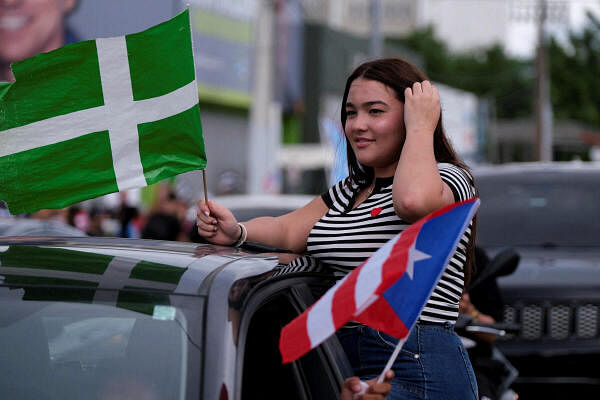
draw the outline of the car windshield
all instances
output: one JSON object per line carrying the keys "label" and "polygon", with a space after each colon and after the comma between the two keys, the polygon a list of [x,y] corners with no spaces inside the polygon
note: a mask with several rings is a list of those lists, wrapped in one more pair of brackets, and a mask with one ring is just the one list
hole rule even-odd
{"label": "car windshield", "polygon": [[600,196],[599,173],[541,173],[526,173],[520,174],[479,176],[477,180],[481,201],[477,231],[478,245],[483,246],[600,246]]}
{"label": "car windshield", "polygon": [[180,399],[198,396],[199,382],[186,383],[188,376],[200,376],[197,370],[191,374],[190,365],[200,366],[200,350],[196,344],[202,342],[188,331],[188,323],[181,308],[152,301],[153,296],[119,293],[118,299],[111,304],[102,301],[82,302],[81,291],[73,291],[59,301],[54,301],[53,291],[45,289],[0,287],[0,360],[0,398],[23,399],[130,398],[161,399],[165,398]]}

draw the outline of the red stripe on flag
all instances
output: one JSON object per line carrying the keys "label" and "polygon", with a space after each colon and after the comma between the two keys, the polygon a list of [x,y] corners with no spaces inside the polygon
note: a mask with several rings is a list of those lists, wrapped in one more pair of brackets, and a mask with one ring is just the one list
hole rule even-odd
{"label": "red stripe on flag", "polygon": [[355,286],[358,276],[358,270],[364,265],[364,261],[362,264],[350,273],[342,285],[335,291],[332,301],[332,316],[334,324],[336,330],[342,326],[353,316],[356,311]]}
{"label": "red stripe on flag", "polygon": [[382,280],[383,284],[378,288],[377,294],[380,295],[394,282],[405,273],[408,259],[408,251],[403,246],[411,240],[415,240],[412,238],[405,238],[404,232],[399,238],[392,248],[389,257],[384,262],[382,266]]}
{"label": "red stripe on flag", "polygon": [[307,322],[308,312],[305,312],[291,322],[282,329],[279,344],[280,351],[282,356],[282,363],[287,363],[295,360],[310,350],[312,346],[307,331]]}
{"label": "red stripe on flag", "polygon": [[355,318],[357,321],[366,325],[374,329],[382,331],[397,338],[402,338],[408,336],[409,330],[400,318],[398,318],[395,312],[384,297],[379,297],[375,302]]}

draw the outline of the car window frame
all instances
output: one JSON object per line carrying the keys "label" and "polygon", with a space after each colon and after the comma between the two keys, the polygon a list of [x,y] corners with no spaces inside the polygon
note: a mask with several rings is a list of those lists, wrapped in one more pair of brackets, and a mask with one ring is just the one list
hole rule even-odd
{"label": "car window frame", "polygon": [[[250,324],[253,318],[261,308],[277,297],[282,296],[286,298],[299,315],[317,300],[312,294],[311,287],[323,287],[323,274],[306,272],[289,274],[293,276],[281,276],[261,283],[250,293],[244,307],[240,323],[236,361],[235,394],[233,399],[242,400],[242,394],[243,372],[246,341]],[[353,374],[348,360],[338,339],[334,335],[315,349],[321,363],[327,374],[327,379],[337,392],[337,396],[345,378]],[[293,365],[295,378],[302,388],[301,398],[309,399],[314,398],[310,391],[310,386],[302,372],[298,359]]]}

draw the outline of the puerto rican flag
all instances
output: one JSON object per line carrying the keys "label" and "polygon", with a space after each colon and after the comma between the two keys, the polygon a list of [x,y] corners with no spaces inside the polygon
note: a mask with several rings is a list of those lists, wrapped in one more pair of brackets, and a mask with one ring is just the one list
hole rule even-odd
{"label": "puerto rican flag", "polygon": [[281,330],[280,347],[283,363],[294,361],[325,340],[349,320],[354,320],[398,338],[404,338],[408,335],[457,247],[460,240],[479,206],[479,199],[472,199],[447,206],[424,217],[390,240],[369,258],[330,289],[312,306]]}

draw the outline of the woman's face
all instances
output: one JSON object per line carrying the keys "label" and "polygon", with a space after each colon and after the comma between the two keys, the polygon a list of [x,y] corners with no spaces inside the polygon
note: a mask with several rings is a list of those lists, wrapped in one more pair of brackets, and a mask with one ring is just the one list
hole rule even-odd
{"label": "woman's face", "polygon": [[349,91],[347,101],[345,105],[347,116],[345,127],[345,133],[358,161],[362,164],[373,168],[376,177],[386,177],[393,176],[401,151],[405,136],[404,127],[404,104],[396,98],[394,90],[377,81],[362,78],[358,78],[352,82]]}

